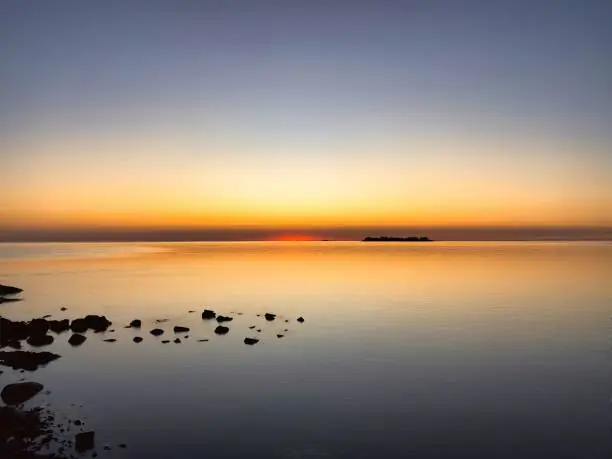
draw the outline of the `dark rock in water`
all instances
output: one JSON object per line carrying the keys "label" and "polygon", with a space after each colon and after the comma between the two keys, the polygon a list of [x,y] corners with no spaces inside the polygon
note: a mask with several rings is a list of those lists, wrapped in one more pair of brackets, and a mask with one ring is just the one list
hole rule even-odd
{"label": "dark rock in water", "polygon": [[234,319],[231,317],[219,315],[216,319],[219,323],[231,321]]}
{"label": "dark rock in water", "polygon": [[71,330],[76,333],[83,333],[90,329],[96,332],[102,332],[107,330],[112,323],[104,316],[92,315],[88,315],[83,318],[78,318],[73,320],[70,325]]}
{"label": "dark rock in water", "polygon": [[170,343],[170,340],[162,340],[161,342],[164,344],[166,344]]}
{"label": "dark rock in water", "polygon": [[64,319],[62,320],[50,320],[48,321],[49,327],[50,330],[57,334],[59,334],[68,331],[70,328],[70,323],[69,319]]}
{"label": "dark rock in water", "polygon": [[287,319],[286,318],[284,322],[287,323],[290,321]]}
{"label": "dark rock in water", "polygon": [[252,338],[248,338],[248,337],[244,339],[244,344],[249,345],[253,345],[259,342],[259,339]]}
{"label": "dark rock in water", "polygon": [[196,341],[201,342],[206,342],[210,340],[208,339],[199,339]]}
{"label": "dark rock in water", "polygon": [[276,334],[277,338],[282,338],[285,336],[282,334],[277,334],[277,336]]}
{"label": "dark rock in water", "polygon": [[19,383],[9,384],[4,387],[0,393],[0,397],[6,405],[19,405],[31,399],[43,389],[43,385],[35,382],[23,382]]}
{"label": "dark rock in water", "polygon": [[66,307],[62,307],[61,309],[60,307],[60,311],[65,311],[68,309]]}
{"label": "dark rock in water", "polygon": [[23,290],[19,288],[12,286],[4,285],[0,284],[0,296],[16,295],[22,292]]}
{"label": "dark rock in water", "polygon": [[79,346],[85,342],[87,338],[83,335],[78,333],[74,333],[69,339],[68,342],[73,346]]}
{"label": "dark rock in water", "polygon": [[276,314],[268,313],[266,313],[265,316],[264,316],[267,321],[271,321],[275,320],[276,316]]}
{"label": "dark rock in water", "polygon": [[302,317],[298,317],[297,320],[298,322],[302,323],[304,322],[304,318]]}
{"label": "dark rock in water", "polygon": [[216,313],[215,312],[211,310],[205,309],[202,313],[202,319],[213,319],[216,317]]}
{"label": "dark rock in water", "polygon": [[39,366],[43,366],[54,360],[55,360],[61,357],[59,355],[47,352],[10,351],[0,351],[0,365],[8,366],[15,370],[22,370],[33,371],[37,370]]}
{"label": "dark rock in water", "polygon": [[188,313],[194,313],[197,311],[193,310],[189,310]]}
{"label": "dark rock in water", "polygon": [[129,325],[129,328],[141,328],[141,320],[137,319],[135,319],[131,321]]}
{"label": "dark rock in water", "polygon": [[77,420],[74,421],[74,425],[78,426],[82,425],[82,421],[81,421],[77,419]]}
{"label": "dark rock in water", "polygon": [[111,338],[109,339],[105,339],[104,342],[106,342],[113,343],[117,341],[117,339]]}
{"label": "dark rock in water", "polygon": [[219,335],[223,335],[228,333],[230,328],[220,325],[215,328],[214,332]]}
{"label": "dark rock in water", "polygon": [[127,448],[127,445],[125,444],[119,444],[118,447],[123,449]]}
{"label": "dark rock in water", "polygon": [[48,321],[42,318],[34,319],[29,322],[29,329],[30,335],[43,335],[47,333],[50,327]]}
{"label": "dark rock in water", "polygon": [[27,342],[30,346],[39,347],[48,345],[52,344],[54,340],[52,336],[47,334],[43,334],[41,335],[33,335],[28,338]]}
{"label": "dark rock in water", "polygon": [[75,438],[75,449],[78,453],[82,453],[90,450],[94,448],[94,434],[93,430],[88,432],[78,433]]}
{"label": "dark rock in water", "polygon": [[187,327],[181,326],[175,326],[173,330],[174,330],[174,333],[188,332],[191,330]]}
{"label": "dark rock in water", "polygon": [[12,302],[18,302],[23,300],[20,298],[13,298],[1,297],[0,295],[0,304]]}
{"label": "dark rock in water", "polygon": [[133,342],[138,343],[142,342],[143,340],[143,338],[138,336],[133,338]]}
{"label": "dark rock in water", "polygon": [[165,332],[161,329],[158,328],[150,330],[150,333],[155,336],[159,336],[163,334]]}
{"label": "dark rock in water", "polygon": [[174,341],[174,343],[178,344],[182,342],[181,341],[179,338],[176,338]]}
{"label": "dark rock in water", "polygon": [[42,319],[47,319],[53,316],[51,314],[47,314],[43,316]]}
{"label": "dark rock in water", "polygon": [[156,323],[163,323],[168,322],[169,319],[156,319]]}
{"label": "dark rock in water", "polygon": [[250,328],[248,329],[253,329],[257,326],[253,325],[248,327]]}
{"label": "dark rock in water", "polygon": [[259,333],[263,330],[260,329],[255,330]]}

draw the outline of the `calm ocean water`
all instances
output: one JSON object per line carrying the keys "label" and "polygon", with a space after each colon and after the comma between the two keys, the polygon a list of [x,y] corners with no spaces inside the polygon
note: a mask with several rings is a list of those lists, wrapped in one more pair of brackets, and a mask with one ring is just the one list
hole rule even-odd
{"label": "calm ocean water", "polygon": [[[62,334],[48,349],[63,357],[27,377],[44,383],[50,394],[34,400],[47,402],[69,416],[85,420],[86,426],[96,431],[97,445],[127,443],[126,450],[99,451],[102,457],[123,458],[405,458],[612,458],[612,320],[612,244],[603,242],[377,244],[342,242],[284,243],[246,243],[70,244],[0,244],[0,283],[21,286],[24,301],[0,305],[0,314],[14,320],[51,315],[55,318],[76,317],[89,313],[106,314],[114,323],[115,333],[91,334],[83,347],[71,348]],[[199,318],[205,306],[235,316],[227,336],[214,336],[214,325]],[[191,327],[190,339],[165,345],[147,333],[150,328],[163,327],[169,336],[175,324]],[[123,328],[133,317],[143,319],[143,331]],[[0,386],[23,376],[4,370]],[[275,312],[280,318],[270,324],[256,314]],[[255,347],[242,344],[246,335],[262,339]],[[131,342],[136,334],[145,338],[141,345]],[[294,320],[300,315],[307,320],[301,325]],[[117,343],[102,342],[112,335]]]}

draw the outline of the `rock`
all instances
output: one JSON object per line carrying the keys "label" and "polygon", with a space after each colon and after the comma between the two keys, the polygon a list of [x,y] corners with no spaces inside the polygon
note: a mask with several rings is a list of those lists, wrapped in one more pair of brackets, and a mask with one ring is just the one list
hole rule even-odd
{"label": "rock", "polygon": [[268,313],[267,312],[264,316],[267,321],[271,321],[275,320],[276,316],[276,314]]}
{"label": "rock", "polygon": [[85,342],[87,338],[83,335],[78,333],[74,333],[69,339],[68,342],[73,346],[79,346]]}
{"label": "rock", "polygon": [[48,321],[49,329],[55,333],[58,334],[68,331],[70,328],[70,320],[68,319],[65,319],[61,320],[50,320]]}
{"label": "rock", "polygon": [[231,317],[219,315],[216,319],[219,323],[231,321],[234,319]]}
{"label": "rock", "polygon": [[199,339],[196,341],[201,342],[206,342],[210,340],[208,339]]}
{"label": "rock", "polygon": [[290,321],[287,319],[285,319],[284,322],[287,323]]}
{"label": "rock", "polygon": [[249,325],[249,329],[254,329],[257,327],[254,325],[250,326]]}
{"label": "rock", "polygon": [[62,307],[61,309],[60,307],[60,311],[65,311],[68,309],[66,307]]}
{"label": "rock", "polygon": [[73,320],[70,325],[71,330],[76,333],[83,333],[90,329],[96,332],[102,332],[107,330],[112,323],[104,316],[92,315],[88,315],[83,318],[78,318]]}
{"label": "rock", "polygon": [[191,330],[187,327],[181,326],[174,326],[174,333],[188,332]]}
{"label": "rock", "polygon": [[156,323],[163,323],[168,322],[169,319],[156,319]]}
{"label": "rock", "polygon": [[248,338],[248,337],[244,339],[244,344],[249,345],[253,345],[259,342],[259,339],[252,338]]}
{"label": "rock", "polygon": [[170,343],[170,340],[162,340],[161,342],[164,344],[166,344]]}
{"label": "rock", "polygon": [[213,319],[216,317],[216,313],[215,312],[211,310],[205,309],[202,313],[202,319]]}
{"label": "rock", "polygon": [[12,321],[3,317],[0,317],[0,347],[2,347],[12,343],[27,339],[30,335],[30,328],[29,323],[21,321]]}
{"label": "rock", "polygon": [[133,342],[138,343],[142,342],[143,340],[143,338],[138,336],[133,338]]}
{"label": "rock", "polygon": [[141,320],[137,319],[135,319],[131,321],[129,325],[129,328],[141,328]]}
{"label": "rock", "polygon": [[119,448],[123,448],[123,449],[127,448],[127,445],[125,444],[119,444],[118,446]]}
{"label": "rock", "polygon": [[6,405],[19,405],[31,399],[43,389],[43,385],[35,382],[23,382],[19,383],[9,384],[1,390],[0,397]]}
{"label": "rock", "polygon": [[182,342],[181,341],[179,338],[176,338],[174,341],[174,343],[178,344]]}
{"label": "rock", "polygon": [[220,335],[224,335],[228,333],[230,328],[220,325],[215,328],[214,333]]}
{"label": "rock", "polygon": [[82,425],[82,421],[81,421],[77,419],[77,420],[74,421],[74,425],[78,426]]}
{"label": "rock", "polygon": [[282,338],[285,336],[282,334],[277,334],[277,336],[276,334],[277,338]]}
{"label": "rock", "polygon": [[47,319],[53,316],[51,314],[47,314],[43,316],[42,319]]}
{"label": "rock", "polygon": [[163,334],[165,332],[161,329],[158,328],[150,330],[150,334],[154,335],[155,336],[159,336]]}
{"label": "rock", "polygon": [[304,318],[302,317],[298,317],[297,320],[298,322],[302,323],[304,322]]}
{"label": "rock", "polygon": [[111,338],[109,339],[105,339],[104,342],[106,342],[113,343],[117,341],[117,339]]}
{"label": "rock", "polygon": [[16,295],[22,292],[23,290],[19,288],[12,286],[4,285],[0,284],[0,296]]}
{"label": "rock", "polygon": [[259,333],[261,333],[262,330],[260,329],[255,330]]}
{"label": "rock", "polygon": [[75,436],[75,450],[80,453],[90,450],[94,449],[94,432],[92,431],[80,433]]}
{"label": "rock", "polygon": [[54,340],[52,336],[47,334],[42,334],[44,335],[33,335],[28,338],[27,342],[30,346],[39,347],[48,345],[52,344]]}
{"label": "rock", "polygon": [[47,333],[50,327],[48,321],[42,318],[37,319],[33,319],[28,323],[30,335],[43,335]]}
{"label": "rock", "polygon": [[37,370],[39,366],[44,366],[60,357],[59,355],[47,352],[10,351],[0,351],[0,365],[8,366],[15,370],[22,370],[33,371]]}

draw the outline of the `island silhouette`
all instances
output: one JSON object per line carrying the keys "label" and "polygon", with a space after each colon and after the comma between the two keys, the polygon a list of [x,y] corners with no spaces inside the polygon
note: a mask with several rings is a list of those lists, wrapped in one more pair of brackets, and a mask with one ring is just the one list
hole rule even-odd
{"label": "island silhouette", "polygon": [[361,242],[432,242],[432,240],[425,236],[407,236],[403,237],[389,236],[366,236]]}

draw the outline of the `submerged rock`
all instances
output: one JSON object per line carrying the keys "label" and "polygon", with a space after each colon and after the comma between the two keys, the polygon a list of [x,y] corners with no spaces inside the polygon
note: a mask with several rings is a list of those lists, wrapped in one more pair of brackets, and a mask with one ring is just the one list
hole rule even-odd
{"label": "submerged rock", "polygon": [[244,339],[244,344],[249,345],[253,345],[259,342],[259,339],[252,338],[248,338],[248,337]]}
{"label": "submerged rock", "polygon": [[174,341],[174,343],[178,344],[182,342],[181,341],[179,338],[176,338]]}
{"label": "submerged rock", "polygon": [[154,336],[159,336],[163,334],[165,332],[161,329],[157,328],[150,330],[150,334],[152,334]]}
{"label": "submerged rock", "polygon": [[138,336],[133,338],[133,342],[138,343],[142,342],[143,340],[143,338]]}
{"label": "submerged rock", "polygon": [[141,320],[139,319],[135,319],[131,321],[129,325],[129,328],[141,328]]}
{"label": "submerged rock", "polygon": [[40,335],[33,335],[28,338],[27,343],[31,346],[36,347],[40,347],[52,344],[54,340],[52,336],[47,334],[42,334]]}
{"label": "submerged rock", "polygon": [[277,334],[277,336],[276,334],[277,338],[282,338],[285,336],[282,334]]}
{"label": "submerged rock", "polygon": [[15,370],[22,370],[33,371],[37,370],[39,366],[43,366],[61,357],[59,355],[48,352],[11,351],[0,351],[0,364],[6,366],[10,367]]}
{"label": "submerged rock", "polygon": [[304,322],[304,318],[302,317],[298,317],[297,320],[298,322],[302,323]]}
{"label": "submerged rock", "polygon": [[12,286],[4,285],[0,284],[0,296],[16,295],[24,291],[20,288]]}
{"label": "submerged rock", "polygon": [[19,383],[9,384],[1,390],[0,397],[6,405],[19,405],[29,400],[39,393],[44,387],[42,384],[34,382],[21,382]]}
{"label": "submerged rock", "polygon": [[173,328],[174,333],[190,332],[190,328],[182,326],[174,326],[174,330]]}
{"label": "submerged rock", "polygon": [[83,335],[78,333],[74,333],[69,339],[68,342],[73,346],[79,346],[85,342],[87,338]]}
{"label": "submerged rock", "polygon": [[219,315],[216,319],[219,323],[231,321],[233,320],[233,318],[228,316]]}
{"label": "submerged rock", "polygon": [[75,450],[80,453],[90,450],[94,448],[94,434],[93,430],[88,432],[83,432],[76,435],[75,440]]}
{"label": "submerged rock", "polygon": [[212,310],[205,309],[202,313],[202,319],[213,319],[216,317],[216,313]]}
{"label": "submerged rock", "polygon": [[166,344],[170,343],[170,340],[162,340],[161,342],[164,344]]}
{"label": "submerged rock", "polygon": [[271,321],[275,320],[276,316],[276,314],[268,313],[267,312],[264,316],[267,321]]}
{"label": "submerged rock", "polygon": [[105,339],[104,342],[106,342],[113,343],[117,341],[117,339],[111,338],[109,339]]}
{"label": "submerged rock", "polygon": [[219,335],[223,335],[228,333],[230,328],[220,325],[215,328],[214,332]]}

